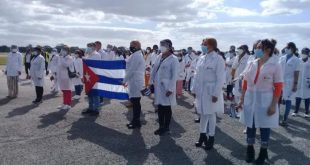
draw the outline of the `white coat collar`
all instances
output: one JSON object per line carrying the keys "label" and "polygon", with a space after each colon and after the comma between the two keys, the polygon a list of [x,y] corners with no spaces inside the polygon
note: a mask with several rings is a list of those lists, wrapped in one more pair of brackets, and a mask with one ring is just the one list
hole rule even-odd
{"label": "white coat collar", "polygon": [[[273,56],[269,58],[267,62],[264,64],[275,64],[279,63],[279,61],[277,57],[273,55]],[[255,61],[254,59],[255,63],[259,63],[258,62],[259,59],[255,59]]]}

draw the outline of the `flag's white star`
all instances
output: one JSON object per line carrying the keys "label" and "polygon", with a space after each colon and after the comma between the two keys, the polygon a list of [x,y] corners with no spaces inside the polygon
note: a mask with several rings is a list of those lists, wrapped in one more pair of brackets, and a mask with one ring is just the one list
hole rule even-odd
{"label": "flag's white star", "polygon": [[90,80],[90,74],[89,76],[88,72],[86,72],[85,77],[87,82],[91,81]]}

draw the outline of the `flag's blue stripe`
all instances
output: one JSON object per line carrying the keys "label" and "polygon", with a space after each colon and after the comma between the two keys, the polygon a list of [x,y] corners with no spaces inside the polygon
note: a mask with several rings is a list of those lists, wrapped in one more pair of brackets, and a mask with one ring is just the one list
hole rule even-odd
{"label": "flag's blue stripe", "polygon": [[123,93],[113,92],[102,90],[96,89],[92,89],[89,94],[89,95],[94,96],[100,96],[112,99],[124,100],[128,100],[129,98],[129,97],[128,93]]}
{"label": "flag's blue stripe", "polygon": [[83,61],[87,66],[100,69],[108,69],[112,70],[121,69],[126,69],[126,62],[124,60],[110,61],[93,60],[84,59]]}
{"label": "flag's blue stripe", "polygon": [[121,85],[121,84],[123,80],[122,78],[111,78],[104,76],[100,75],[96,75],[100,78],[99,79],[97,82],[109,84],[114,85]]}

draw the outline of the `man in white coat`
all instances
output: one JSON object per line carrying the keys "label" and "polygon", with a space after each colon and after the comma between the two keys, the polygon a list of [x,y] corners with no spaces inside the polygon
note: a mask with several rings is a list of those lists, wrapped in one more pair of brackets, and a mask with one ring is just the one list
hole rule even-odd
{"label": "man in white coat", "polygon": [[191,47],[188,48],[188,53],[185,57],[185,69],[186,75],[185,88],[186,86],[185,90],[188,91],[186,90],[190,91],[191,84],[191,80],[193,76],[193,73],[191,67],[192,64],[198,56],[193,52],[193,48]]}
{"label": "man in white coat", "polygon": [[55,48],[53,48],[49,61],[48,70],[50,70],[51,74],[50,80],[54,82],[51,88],[52,89],[51,92],[54,93],[58,93],[59,91],[59,84],[57,76],[58,68],[59,56],[57,52],[57,49]]}
{"label": "man in white coat", "polygon": [[171,40],[165,39],[160,42],[160,49],[162,54],[158,56],[151,74],[151,79],[154,83],[155,95],[155,105],[158,105],[158,109],[159,127],[154,133],[156,135],[163,135],[170,132],[169,128],[172,115],[172,111],[171,106],[176,105],[176,83],[178,76],[178,61],[177,57],[173,55],[172,44]]}
{"label": "man in white coat", "polygon": [[295,97],[296,91],[297,91],[298,79],[300,71],[301,66],[301,62],[299,58],[295,56],[297,49],[296,45],[292,42],[290,42],[285,49],[285,53],[286,55],[281,57],[280,59],[280,63],[282,67],[283,73],[284,82],[284,86],[282,95],[282,99],[285,100],[285,111],[283,119],[281,123],[280,122],[281,126],[287,126],[288,124],[287,122],[288,118],[291,108],[292,101]]}
{"label": "man in white coat", "polygon": [[8,55],[7,60],[7,64],[5,69],[5,73],[7,77],[8,95],[7,97],[11,99],[12,98],[16,98],[18,95],[18,84],[19,76],[21,75],[22,67],[22,57],[21,53],[18,52],[18,49],[16,45],[12,45],[11,47],[11,51]]}
{"label": "man in white coat", "polygon": [[128,86],[129,93],[129,97],[132,104],[133,112],[133,116],[132,121],[128,124],[127,125],[128,129],[133,129],[142,127],[141,126],[140,118],[141,110],[141,102],[140,104],[141,96],[141,91],[143,90],[144,84],[145,61],[142,54],[141,45],[139,41],[132,41],[130,44],[130,50],[132,53],[126,62],[126,75],[124,79],[123,84],[124,86]]}
{"label": "man in white coat", "polygon": [[[224,87],[225,77],[225,62],[221,56],[214,51],[217,47],[217,41],[212,38],[208,38],[203,40],[202,47],[203,52],[207,52],[207,54],[199,58],[197,65],[196,70],[194,77],[192,92],[194,94],[196,103],[197,113],[200,114],[200,136],[198,142],[196,142],[196,147],[201,147],[203,142],[205,144],[205,148],[208,150],[212,149],[214,144],[214,140],[216,123],[216,112],[224,113],[224,104],[223,93],[222,88]],[[207,127],[208,129],[208,134],[209,138],[207,138]]]}
{"label": "man in white coat", "polygon": [[[99,115],[99,111],[100,105],[99,106],[100,101],[100,98],[101,97],[89,94],[88,95],[88,102],[89,106],[88,109],[82,112],[83,115],[89,114],[93,116],[97,116]],[[94,43],[88,43],[87,46],[85,53],[86,55],[86,59],[95,60],[101,60],[101,57],[99,53],[95,50],[96,44]]]}
{"label": "man in white coat", "polygon": [[36,93],[36,99],[32,102],[35,104],[41,103],[42,101],[44,89],[43,88],[44,84],[45,66],[45,60],[43,56],[41,54],[41,48],[39,47],[35,47],[33,53],[33,57],[31,61],[30,74],[30,76],[34,84]]}
{"label": "man in white coat", "polygon": [[304,116],[305,118],[309,118],[310,117],[309,114],[310,96],[310,59],[309,61],[310,49],[308,48],[304,48],[303,50],[302,48],[301,63],[301,70],[300,70],[298,83],[296,95],[296,99],[295,112],[291,114],[293,115],[291,116],[297,116],[297,114],[298,114],[301,102],[303,99],[305,102],[305,112]]}

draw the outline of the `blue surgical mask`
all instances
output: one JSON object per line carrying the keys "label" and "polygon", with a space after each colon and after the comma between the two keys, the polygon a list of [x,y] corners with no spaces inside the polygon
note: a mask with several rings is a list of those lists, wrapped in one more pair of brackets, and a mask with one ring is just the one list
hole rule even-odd
{"label": "blue surgical mask", "polygon": [[94,50],[90,47],[87,47],[85,51],[85,53],[89,54],[90,53]]}
{"label": "blue surgical mask", "polygon": [[254,53],[257,58],[262,58],[264,55],[264,53],[262,49],[256,49],[255,48]]}
{"label": "blue surgical mask", "polygon": [[207,54],[208,52],[208,47],[204,45],[201,45],[201,49],[203,53],[203,54]]}
{"label": "blue surgical mask", "polygon": [[292,50],[287,48],[285,50],[285,54],[290,55],[292,54]]}

